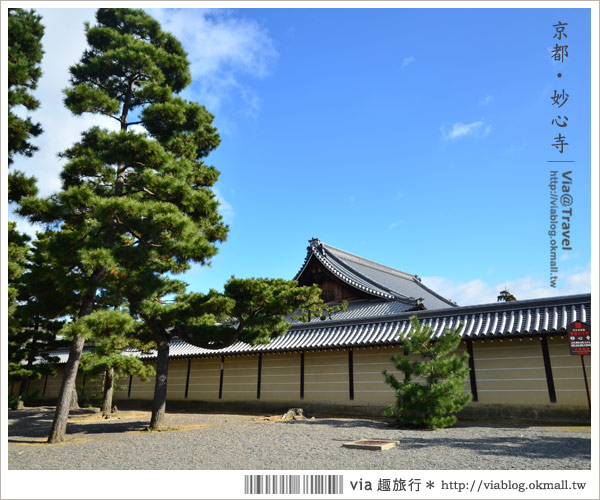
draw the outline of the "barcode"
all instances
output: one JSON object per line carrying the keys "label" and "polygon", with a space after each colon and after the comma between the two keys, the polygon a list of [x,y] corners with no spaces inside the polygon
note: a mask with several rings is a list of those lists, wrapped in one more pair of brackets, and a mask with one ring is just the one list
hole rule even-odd
{"label": "barcode", "polygon": [[343,494],[343,475],[268,475],[244,475],[244,493],[247,494]]}

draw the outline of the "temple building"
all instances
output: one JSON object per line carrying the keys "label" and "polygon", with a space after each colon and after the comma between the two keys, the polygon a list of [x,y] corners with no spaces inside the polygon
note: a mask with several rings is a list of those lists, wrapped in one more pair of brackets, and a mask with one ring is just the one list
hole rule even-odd
{"label": "temple building", "polygon": [[[402,338],[410,331],[410,317],[416,315],[420,322],[431,325],[435,338],[446,330],[463,324],[461,350],[469,353],[470,376],[464,389],[472,394],[472,401],[464,412],[482,416],[528,415],[533,416],[588,415],[588,400],[582,365],[583,358],[588,378],[591,373],[590,358],[570,355],[566,326],[575,321],[591,323],[591,294],[586,294],[465,306],[459,306],[424,285],[417,276],[382,265],[312,239],[306,257],[294,279],[302,285],[317,284],[323,291],[322,296],[327,303],[348,302],[348,309],[334,313],[330,319],[292,323],[288,333],[266,345],[250,345],[240,342],[219,350],[202,349],[175,338],[171,344],[168,383],[168,408],[188,404],[199,407],[205,404],[213,408],[240,407],[267,410],[300,407],[316,412],[346,414],[378,414],[394,401],[394,390],[384,383],[383,369],[396,373],[390,357],[401,351]],[[118,381],[115,397],[118,405],[153,400],[154,378],[144,382],[130,376]],[[49,400],[57,397],[62,377],[61,369],[58,376],[32,382],[28,392],[39,391],[39,397]],[[88,393],[100,392],[102,380],[86,380],[79,374],[77,384]],[[137,354],[149,363],[155,363],[156,354]],[[69,351],[58,353],[65,364]]]}

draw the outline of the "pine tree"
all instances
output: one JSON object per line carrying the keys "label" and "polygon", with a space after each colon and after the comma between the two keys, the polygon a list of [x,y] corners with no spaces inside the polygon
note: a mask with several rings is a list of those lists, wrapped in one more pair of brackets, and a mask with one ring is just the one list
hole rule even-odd
{"label": "pine tree", "polygon": [[148,350],[148,345],[136,337],[135,331],[139,326],[127,311],[115,309],[99,309],[75,322],[68,324],[61,332],[69,337],[82,336],[94,343],[92,352],[82,354],[80,368],[86,376],[104,374],[103,392],[101,410],[103,416],[109,418],[111,414],[115,379],[125,375],[133,375],[145,380],[155,373],[154,368],[144,363],[137,357],[128,354],[124,352],[127,347],[140,350]]}
{"label": "pine tree", "polygon": [[14,112],[15,107],[22,106],[30,111],[36,110],[40,104],[38,100],[32,96],[31,91],[36,89],[41,73],[40,65],[43,55],[41,40],[44,34],[44,28],[41,22],[41,17],[33,10],[25,10],[17,8],[8,10],[8,83],[9,127],[8,131],[9,159],[9,164],[13,162],[13,158],[16,153],[30,157],[37,148],[29,142],[29,138],[38,136],[42,131],[40,123],[33,123],[30,117],[20,118]]}
{"label": "pine tree", "polygon": [[[238,341],[254,344],[268,343],[274,338],[285,334],[289,328],[289,316],[301,310],[318,309],[321,315],[327,315],[328,309],[320,298],[321,291],[317,285],[302,287],[295,281],[262,278],[240,279],[233,277],[225,284],[223,293],[212,290],[208,293],[184,293],[185,283],[163,278],[163,288],[157,288],[155,296],[142,300],[136,299],[133,294],[129,294],[131,306],[140,316],[155,340],[157,352],[156,379],[150,430],[159,430],[163,427],[166,408],[169,347],[171,339],[176,336],[193,345],[209,349],[222,349]],[[165,296],[177,293],[175,301],[166,301]]]}
{"label": "pine tree", "polygon": [[[143,296],[153,297],[155,284],[162,274],[185,272],[192,262],[207,263],[217,250],[216,245],[225,239],[228,231],[218,212],[218,203],[212,189],[220,173],[202,161],[219,143],[219,137],[212,124],[213,116],[203,107],[175,96],[190,83],[189,62],[181,44],[171,35],[162,31],[159,24],[141,9],[98,9],[95,26],[86,25],[87,48],[78,64],[71,67],[71,85],[65,92],[65,104],[74,114],[91,113],[112,117],[117,123],[118,131],[93,127],[82,134],[81,140],[63,154],[62,191],[48,198],[39,200],[32,196],[22,198],[20,212],[35,222],[45,223],[54,230],[51,236],[52,257],[66,272],[58,281],[77,290],[75,321],[93,313],[100,293],[113,277],[130,282],[138,269],[145,269],[150,277],[131,285]],[[49,438],[50,443],[62,441],[65,436],[69,402],[86,337],[75,333],[70,351]],[[144,126],[145,133],[130,130],[135,123]]]}
{"label": "pine tree", "polygon": [[[22,118],[17,114],[20,109],[34,111],[39,108],[40,102],[30,93],[37,88],[38,81],[41,76],[41,62],[43,55],[41,40],[45,30],[41,22],[41,17],[33,10],[16,9],[8,9],[8,161],[9,167],[14,161],[14,156],[19,154],[30,157],[38,148],[31,143],[30,139],[41,135],[42,129],[39,123],[34,123],[30,117]],[[8,182],[9,201],[15,202],[25,195],[35,195],[37,191],[35,178],[26,176],[22,171],[16,171],[10,172]]]}
{"label": "pine tree", "polygon": [[509,291],[506,288],[502,291],[501,291],[497,298],[497,301],[500,302],[502,301],[507,302],[517,301],[517,298]]}
{"label": "pine tree", "polygon": [[47,275],[44,268],[43,242],[37,239],[30,245],[30,238],[26,235],[18,233],[15,228],[15,223],[9,222],[9,277],[8,340],[9,378],[21,381],[18,393],[18,408],[23,407],[23,399],[30,380],[40,378],[44,375],[56,373],[55,363],[59,360],[49,355],[48,351],[64,347],[65,343],[56,339],[62,323],[59,318],[68,308],[70,298],[63,295],[55,288],[52,277]]}
{"label": "pine tree", "polygon": [[427,325],[420,325],[417,316],[411,316],[412,328],[402,340],[404,353],[392,356],[396,369],[404,374],[404,378],[401,382],[392,374],[384,370],[386,382],[396,390],[396,402],[387,409],[386,415],[395,417],[400,425],[431,428],[442,428],[454,425],[457,419],[454,414],[461,410],[471,399],[471,395],[463,392],[469,374],[468,361],[468,354],[452,354],[460,344],[462,324],[455,330],[446,329],[445,333],[436,339],[432,338],[433,329]]}
{"label": "pine tree", "polygon": [[9,333],[16,327],[14,316],[18,304],[17,297],[19,292],[17,286],[21,277],[25,271],[29,256],[30,250],[29,243],[31,239],[28,235],[21,233],[17,231],[15,222],[9,221],[8,226],[8,314]]}

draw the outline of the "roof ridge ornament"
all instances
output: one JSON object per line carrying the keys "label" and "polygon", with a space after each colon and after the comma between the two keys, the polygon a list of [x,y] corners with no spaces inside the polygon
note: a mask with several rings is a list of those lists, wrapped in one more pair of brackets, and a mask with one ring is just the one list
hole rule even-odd
{"label": "roof ridge ornament", "polygon": [[316,250],[320,251],[320,253],[324,254],[324,247],[322,242],[317,238],[313,238],[309,240],[309,242],[310,246],[306,249],[311,250]]}

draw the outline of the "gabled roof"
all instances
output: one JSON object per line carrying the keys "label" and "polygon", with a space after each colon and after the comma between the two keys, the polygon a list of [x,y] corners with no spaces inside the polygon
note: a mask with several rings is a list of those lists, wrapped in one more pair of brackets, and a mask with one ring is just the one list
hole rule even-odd
{"label": "gabled roof", "polygon": [[422,305],[427,309],[437,309],[455,307],[456,304],[446,299],[422,284],[419,277],[372,261],[326,244],[315,238],[310,240],[306,258],[302,267],[293,279],[298,279],[307,267],[311,259],[316,259],[335,276],[345,283],[361,291],[379,299],[396,300],[412,306]]}

